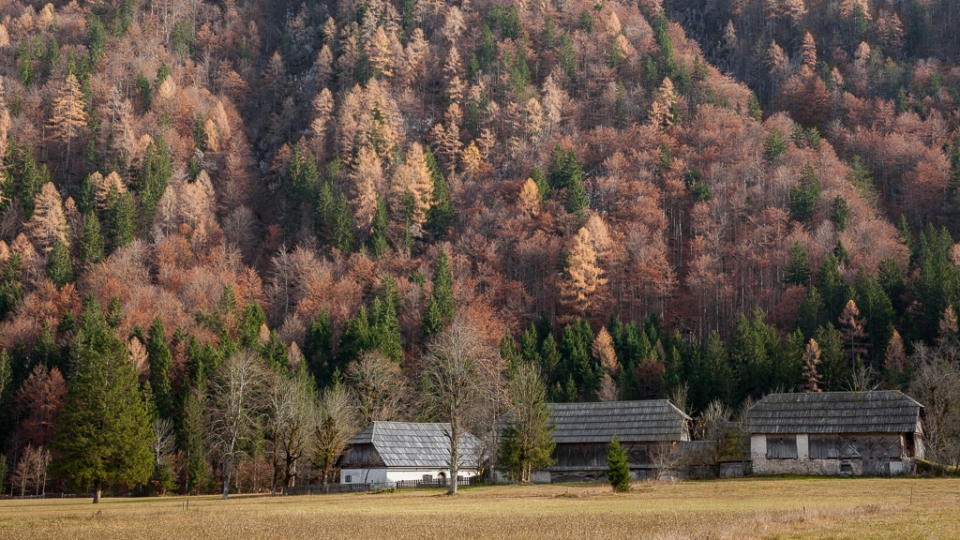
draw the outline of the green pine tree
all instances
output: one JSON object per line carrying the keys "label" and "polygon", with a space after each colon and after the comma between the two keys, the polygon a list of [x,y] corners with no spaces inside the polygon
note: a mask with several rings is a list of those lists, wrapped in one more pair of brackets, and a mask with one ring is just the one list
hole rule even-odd
{"label": "green pine tree", "polygon": [[321,388],[325,387],[330,381],[333,369],[329,367],[331,338],[331,330],[328,311],[322,311],[319,316],[308,324],[304,340],[303,354],[308,367]]}
{"label": "green pine tree", "polygon": [[82,234],[78,244],[78,256],[79,260],[85,263],[92,264],[98,263],[103,259],[104,253],[104,243],[99,220],[95,212],[91,212],[85,214]]}
{"label": "green pine tree", "polygon": [[607,477],[616,492],[630,492],[631,476],[627,452],[621,445],[617,436],[615,435],[608,448],[607,457]]}
{"label": "green pine tree", "polygon": [[107,236],[109,240],[110,249],[114,251],[127,245],[135,239],[135,228],[136,206],[130,193],[119,194],[115,186],[110,189],[107,199],[106,221],[107,225]]}
{"label": "green pine tree", "polygon": [[183,403],[179,421],[177,442],[186,462],[186,488],[188,494],[201,494],[209,488],[211,481],[209,473],[204,442],[207,430],[206,401],[206,383],[200,380],[195,388],[188,389]]}
{"label": "green pine tree", "polygon": [[442,173],[434,155],[428,146],[424,146],[425,160],[430,171],[433,184],[433,203],[427,214],[427,230],[437,237],[443,237],[451,225],[456,210],[450,194],[450,188]]}
{"label": "green pine tree", "polygon": [[141,398],[136,370],[128,358],[125,346],[107,325],[99,304],[89,299],[81,316],[80,327],[74,341],[74,371],[66,402],[58,419],[56,435],[52,445],[59,457],[54,463],[55,473],[64,476],[72,488],[80,490],[94,489],[94,503],[99,503],[102,489],[118,483],[133,485],[144,482],[149,478],[153,469],[153,457],[148,444],[152,437],[148,410]]}
{"label": "green pine tree", "polygon": [[387,236],[389,224],[388,221],[388,215],[386,205],[382,197],[378,193],[377,198],[377,204],[372,225],[371,235],[368,241],[373,258],[378,258],[383,255],[389,250],[389,246]]}
{"label": "green pine tree", "polygon": [[446,251],[442,249],[437,258],[437,263],[433,281],[433,290],[429,300],[424,320],[424,333],[428,338],[435,335],[452,322],[456,309],[453,294],[453,277]]}
{"label": "green pine tree", "polygon": [[345,196],[341,193],[338,197],[334,205],[333,214],[328,226],[328,232],[329,238],[334,247],[346,255],[353,252],[353,239],[354,223],[353,212]]}
{"label": "green pine tree", "polygon": [[172,366],[172,355],[166,343],[165,330],[162,321],[158,315],[151,326],[146,344],[150,373],[150,382],[157,410],[161,417],[170,417],[173,412],[173,394],[170,377],[170,370]]}
{"label": "green pine tree", "polygon": [[46,269],[47,274],[51,281],[58,287],[62,286],[73,281],[73,269],[68,248],[63,241],[58,238],[54,243],[47,262]]}
{"label": "green pine tree", "polygon": [[157,204],[165,191],[173,171],[172,160],[169,149],[164,140],[162,135],[158,135],[156,139],[148,145],[144,155],[139,173],[135,178],[134,186],[139,196],[142,210],[142,223],[147,226],[152,223]]}

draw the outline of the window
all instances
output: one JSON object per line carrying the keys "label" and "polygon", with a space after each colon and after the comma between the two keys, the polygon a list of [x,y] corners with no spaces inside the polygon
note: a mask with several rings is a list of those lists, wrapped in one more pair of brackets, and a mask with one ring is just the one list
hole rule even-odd
{"label": "window", "polygon": [[433,480],[433,476],[430,474],[424,474],[422,477],[422,481],[427,482],[429,482]]}
{"label": "window", "polygon": [[810,436],[809,441],[809,457],[812,459],[836,459],[840,457],[840,437],[828,435],[826,436]]}
{"label": "window", "polygon": [[352,483],[352,476],[350,475],[345,475],[345,483],[350,484],[348,483]]}
{"label": "window", "polygon": [[853,473],[853,469],[851,464],[847,463],[841,463],[840,468],[840,473],[843,474],[851,474]]}
{"label": "window", "polygon": [[767,459],[797,459],[798,455],[797,449],[796,436],[767,435]]}

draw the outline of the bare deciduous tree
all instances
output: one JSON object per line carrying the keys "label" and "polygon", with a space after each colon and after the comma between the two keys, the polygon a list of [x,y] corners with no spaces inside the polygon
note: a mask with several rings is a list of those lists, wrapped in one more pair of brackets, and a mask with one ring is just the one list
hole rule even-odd
{"label": "bare deciduous tree", "polygon": [[302,371],[292,378],[284,373],[271,374],[269,378],[269,389],[266,394],[267,408],[266,433],[272,447],[274,474],[270,493],[275,494],[278,481],[282,475],[283,486],[290,487],[294,485],[298,468],[314,435],[316,418],[315,409],[316,397],[312,380]]}
{"label": "bare deciduous tree", "polygon": [[365,426],[374,421],[392,421],[402,417],[408,404],[409,390],[405,376],[400,366],[377,351],[364,353],[359,360],[351,363],[347,368],[346,379],[355,399],[360,425]]}
{"label": "bare deciduous tree", "polygon": [[461,461],[459,446],[463,434],[480,426],[484,420],[490,420],[492,410],[496,410],[502,390],[500,366],[502,362],[496,350],[483,340],[477,331],[460,317],[431,341],[424,359],[423,375],[423,396],[425,411],[435,420],[449,424],[446,433],[450,443],[450,479],[449,494],[455,494],[457,490],[456,480]]}
{"label": "bare deciduous tree", "polygon": [[211,447],[216,456],[220,458],[223,472],[223,499],[228,499],[230,477],[238,459],[244,455],[243,443],[254,435],[258,420],[258,414],[262,407],[262,392],[264,375],[260,360],[253,351],[243,350],[227,358],[221,365],[210,382],[212,395],[211,422],[209,428]]}
{"label": "bare deciduous tree", "polygon": [[343,385],[338,382],[331,387],[323,391],[318,406],[318,416],[315,434],[314,455],[312,459],[313,464],[321,470],[323,486],[327,486],[333,475],[337,461],[347,446],[350,440],[358,431],[356,412],[350,401],[349,393]]}

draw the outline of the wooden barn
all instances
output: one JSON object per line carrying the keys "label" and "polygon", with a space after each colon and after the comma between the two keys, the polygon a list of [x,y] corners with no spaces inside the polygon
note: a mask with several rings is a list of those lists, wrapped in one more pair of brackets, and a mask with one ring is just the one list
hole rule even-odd
{"label": "wooden barn", "polygon": [[874,391],[870,392],[843,392],[776,394],[765,397],[747,412],[747,422],[751,435],[751,453],[752,469],[754,474],[855,475],[893,475],[911,472],[915,465],[913,459],[923,457],[922,406],[912,398],[898,391]]}
{"label": "wooden barn", "polygon": [[[554,456],[556,463],[544,471],[552,482],[606,479],[606,456],[609,445],[615,434],[628,453],[631,473],[635,479],[656,477],[658,468],[662,467],[676,454],[681,441],[689,441],[691,418],[667,400],[633,401],[549,404],[550,422],[554,427],[553,435],[556,445]],[[537,481],[548,481],[542,474]]]}
{"label": "wooden barn", "polygon": [[[389,484],[401,481],[444,481],[448,479],[451,453],[450,442],[447,436],[450,424],[430,423],[378,422],[371,424],[351,440],[347,449],[338,461],[341,484]],[[470,478],[478,473],[480,457],[480,440],[468,433],[463,433],[460,439],[459,449],[460,459],[459,478]]]}

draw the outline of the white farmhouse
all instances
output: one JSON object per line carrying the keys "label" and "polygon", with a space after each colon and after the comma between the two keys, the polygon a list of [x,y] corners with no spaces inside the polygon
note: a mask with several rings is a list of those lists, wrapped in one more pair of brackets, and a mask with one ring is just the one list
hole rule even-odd
{"label": "white farmhouse", "polygon": [[[387,485],[403,481],[445,482],[449,475],[451,449],[449,437],[449,424],[441,423],[378,422],[371,424],[351,440],[347,449],[338,462],[341,484],[366,484]],[[460,480],[478,475],[480,457],[480,440],[468,433],[462,433],[459,442],[460,467],[457,474]]]}

